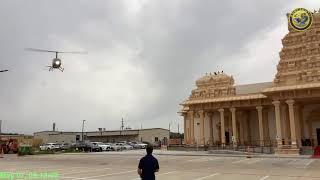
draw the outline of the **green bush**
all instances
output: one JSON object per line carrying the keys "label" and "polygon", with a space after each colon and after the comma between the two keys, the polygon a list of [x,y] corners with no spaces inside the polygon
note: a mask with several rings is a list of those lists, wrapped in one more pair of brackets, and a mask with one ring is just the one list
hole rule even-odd
{"label": "green bush", "polygon": [[31,146],[20,146],[18,150],[18,154],[19,156],[30,155],[33,153],[32,148]]}

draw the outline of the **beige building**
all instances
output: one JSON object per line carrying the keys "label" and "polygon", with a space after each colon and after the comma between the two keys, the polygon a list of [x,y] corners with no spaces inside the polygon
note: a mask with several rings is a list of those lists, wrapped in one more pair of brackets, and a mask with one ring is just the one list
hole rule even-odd
{"label": "beige building", "polygon": [[183,108],[181,112],[184,118],[184,123],[185,141],[188,146],[207,144],[213,146],[237,146],[250,145],[274,147],[276,153],[298,153],[300,148],[320,145],[320,13],[314,13],[314,21],[310,29],[303,32],[294,31],[288,24],[288,32],[282,40],[283,47],[279,54],[280,60],[277,66],[277,72],[273,82],[269,82],[243,85],[235,85],[233,77],[222,72],[213,73],[207,74],[196,81],[196,89],[193,90],[189,98],[181,104]]}
{"label": "beige building", "polygon": [[[163,141],[168,142],[169,138],[169,130],[160,128],[153,128],[149,129],[130,130],[104,131],[98,131],[84,132],[84,140],[104,142],[130,141],[144,141],[154,143],[159,141]],[[82,140],[82,132],[72,132],[52,131],[43,131],[34,133],[34,137],[38,139],[42,139],[44,143],[74,143],[78,141]]]}

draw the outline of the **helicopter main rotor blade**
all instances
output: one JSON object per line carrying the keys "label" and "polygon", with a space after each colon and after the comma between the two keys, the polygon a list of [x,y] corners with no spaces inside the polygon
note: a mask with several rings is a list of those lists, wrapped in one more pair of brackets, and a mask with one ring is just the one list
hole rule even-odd
{"label": "helicopter main rotor blade", "polygon": [[71,54],[88,54],[88,52],[82,51],[77,51],[63,52],[59,52],[58,50],[58,53]]}
{"label": "helicopter main rotor blade", "polygon": [[0,70],[0,72],[8,72],[10,70]]}
{"label": "helicopter main rotor blade", "polygon": [[88,54],[88,52],[82,51],[71,51],[67,52],[66,50],[66,52],[62,51],[58,51],[46,50],[42,49],[30,48],[25,48],[25,50],[29,51],[42,52],[46,52],[57,53],[72,54]]}
{"label": "helicopter main rotor blade", "polygon": [[26,51],[30,51],[41,52],[47,52],[56,53],[60,53],[57,51],[45,50],[41,49],[31,48],[25,48]]}

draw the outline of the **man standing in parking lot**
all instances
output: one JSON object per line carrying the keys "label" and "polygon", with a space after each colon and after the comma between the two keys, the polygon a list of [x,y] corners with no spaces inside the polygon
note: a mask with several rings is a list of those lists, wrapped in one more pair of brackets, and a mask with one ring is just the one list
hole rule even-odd
{"label": "man standing in parking lot", "polygon": [[147,145],[146,149],[147,155],[140,159],[139,165],[138,168],[138,173],[140,176],[142,180],[155,180],[155,172],[159,172],[159,167],[158,160],[154,157],[152,156],[153,148],[151,145]]}

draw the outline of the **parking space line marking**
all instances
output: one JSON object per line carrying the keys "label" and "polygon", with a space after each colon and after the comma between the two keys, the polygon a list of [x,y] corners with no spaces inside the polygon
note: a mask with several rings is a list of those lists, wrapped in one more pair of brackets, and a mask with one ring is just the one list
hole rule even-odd
{"label": "parking space line marking", "polygon": [[236,164],[244,161],[248,161],[250,159],[243,159],[236,161],[232,162],[232,164]]}
{"label": "parking space line marking", "polygon": [[306,163],[305,167],[309,166],[314,160],[313,158],[312,160],[311,160],[307,163]]}
{"label": "parking space line marking", "polygon": [[[169,172],[160,174],[156,174],[156,176],[166,175],[169,174],[176,173],[178,171],[171,171]],[[136,178],[134,179],[130,179],[133,180],[140,180],[142,178]]]}
{"label": "parking space line marking", "polygon": [[60,178],[75,179],[81,179],[79,180],[84,179],[88,179],[100,177],[109,176],[123,174],[125,174],[136,171],[137,170],[131,170],[129,171],[120,172],[114,173],[106,174],[94,176],[86,177],[82,178],[72,177],[62,177]]}
{"label": "parking space line marking", "polygon": [[204,179],[218,175],[220,174],[218,173],[214,173],[216,174],[213,174],[206,176],[195,179],[193,180],[200,180]]}
{"label": "parking space line marking", "polygon": [[249,162],[247,163],[249,164],[253,164],[257,162],[264,160],[262,159],[257,159],[257,160]]}
{"label": "parking space line marking", "polygon": [[59,175],[68,175],[72,174],[87,173],[99,171],[106,170],[110,169],[109,170],[113,168],[103,168],[101,169],[96,169],[83,171],[79,171],[66,173],[62,173]]}
{"label": "parking space line marking", "polygon": [[201,161],[209,158],[207,157],[203,157],[205,158],[197,158],[189,160],[186,161],[190,162],[197,161],[195,162]]}
{"label": "parking space line marking", "polygon": [[288,165],[291,164],[295,163],[297,160],[296,159],[291,161],[288,163]]}
{"label": "parking space line marking", "polygon": [[269,176],[265,176],[260,179],[258,180],[264,180],[268,178],[269,178]]}

